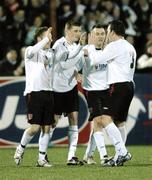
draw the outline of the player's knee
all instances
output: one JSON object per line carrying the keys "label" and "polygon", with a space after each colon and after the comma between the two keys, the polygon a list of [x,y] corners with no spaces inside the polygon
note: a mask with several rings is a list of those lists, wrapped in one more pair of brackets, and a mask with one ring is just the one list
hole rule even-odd
{"label": "player's knee", "polygon": [[33,136],[34,135],[39,131],[40,127],[40,125],[32,125],[29,129],[29,131],[28,129],[29,134]]}
{"label": "player's knee", "polygon": [[78,120],[74,118],[70,118],[69,120],[69,124],[72,125],[77,125],[78,124]]}

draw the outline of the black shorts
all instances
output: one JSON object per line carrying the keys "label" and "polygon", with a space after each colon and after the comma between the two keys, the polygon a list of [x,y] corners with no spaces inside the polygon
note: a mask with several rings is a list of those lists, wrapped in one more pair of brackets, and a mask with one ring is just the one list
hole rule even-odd
{"label": "black shorts", "polygon": [[49,91],[41,91],[37,92],[32,92],[29,94],[27,94],[25,98],[26,98],[27,110],[27,115],[28,123],[33,124],[37,124],[42,126],[45,125],[50,125],[54,123],[54,111],[53,113],[54,101],[53,92]]}
{"label": "black shorts", "polygon": [[108,90],[100,90],[96,91],[88,91],[87,94],[87,101],[90,114],[89,121],[92,121],[95,117],[103,115],[107,109],[107,104]]}
{"label": "black shorts", "polygon": [[122,122],[126,121],[130,104],[133,98],[134,92],[134,86],[133,82],[121,82],[123,83],[119,83],[111,84],[109,90],[109,96],[107,100],[108,106],[108,110],[106,112],[107,115],[109,115],[114,119],[112,120]]}
{"label": "black shorts", "polygon": [[60,114],[64,113],[68,114],[72,112],[80,110],[79,109],[79,104],[78,93],[77,86],[75,86],[71,91],[65,92],[54,92],[54,113],[57,115],[62,115]]}

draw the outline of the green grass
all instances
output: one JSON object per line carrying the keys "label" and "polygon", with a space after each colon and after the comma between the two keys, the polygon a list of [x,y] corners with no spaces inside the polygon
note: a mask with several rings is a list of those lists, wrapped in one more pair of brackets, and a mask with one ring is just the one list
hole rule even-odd
{"label": "green grass", "polygon": [[[129,146],[128,149],[133,155],[133,159],[129,162],[128,162],[122,167],[101,167],[100,164],[98,152],[95,153],[95,160],[97,161],[97,165],[93,165],[75,166],[70,167],[66,165],[67,151],[67,147],[57,148],[55,147],[49,148],[48,154],[53,166],[52,168],[38,168],[34,166],[37,160],[38,152],[38,148],[27,148],[24,157],[22,164],[20,166],[16,166],[13,160],[13,157],[15,149],[11,148],[12,149],[0,149],[0,180],[152,180],[152,146]],[[78,147],[77,153],[78,157],[82,158],[85,151],[85,147]],[[113,147],[108,147],[109,154],[113,154],[114,150]]]}

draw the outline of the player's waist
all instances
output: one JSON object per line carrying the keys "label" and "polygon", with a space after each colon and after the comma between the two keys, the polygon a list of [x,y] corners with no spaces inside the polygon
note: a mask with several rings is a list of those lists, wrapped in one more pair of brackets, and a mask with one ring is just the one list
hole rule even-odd
{"label": "player's waist", "polygon": [[124,86],[122,85],[127,86],[129,85],[130,86],[134,86],[134,82],[132,81],[127,81],[123,82],[118,82],[110,84],[110,88],[112,86]]}

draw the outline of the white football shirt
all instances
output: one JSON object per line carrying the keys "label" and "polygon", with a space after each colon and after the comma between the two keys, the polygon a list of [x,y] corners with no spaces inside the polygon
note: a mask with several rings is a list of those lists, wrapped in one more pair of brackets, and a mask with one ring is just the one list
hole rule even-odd
{"label": "white football shirt", "polygon": [[[104,50],[97,54],[92,53],[92,51],[89,51],[89,54],[90,64],[93,65],[100,63],[104,63],[107,62],[108,64],[108,84],[110,84],[120,82],[124,82],[129,81],[127,82],[133,81],[134,71],[135,71],[136,57],[136,52],[133,46],[127,41],[123,39],[119,39],[119,40],[109,43],[104,49]],[[91,47],[92,47],[93,50],[93,44]]]}
{"label": "white football shirt", "polygon": [[[107,64],[105,63],[103,64],[101,60],[101,63],[94,65],[91,66],[89,62],[89,60],[86,60],[83,66],[83,76],[82,87],[86,90],[90,91],[101,90],[105,90],[109,88],[108,84],[107,83]],[[92,54],[92,58],[93,57],[97,54],[97,55],[101,53],[99,52],[103,50],[98,50],[93,46],[88,45],[83,48],[86,49]],[[93,58],[92,61],[94,60]]]}
{"label": "white football shirt", "polygon": [[50,82],[52,77],[52,73],[51,68],[52,68],[53,58],[54,54],[52,49],[49,49],[43,50],[43,47],[48,43],[49,39],[47,37],[33,46],[30,46],[26,49],[25,54],[25,65],[26,83],[25,88],[24,95],[33,91],[39,91],[44,90],[48,91],[53,89],[52,88]]}
{"label": "white football shirt", "polygon": [[77,68],[76,69],[75,65],[79,60],[83,54],[83,51],[81,51],[82,47],[81,46],[76,44],[77,43],[69,44],[64,36],[63,38],[58,39],[53,46],[53,48],[55,52],[54,64],[53,73],[53,90],[56,92],[66,92],[71,90],[76,86],[77,82],[75,78],[74,72]]}

